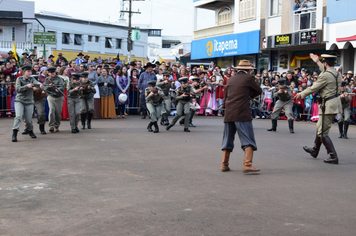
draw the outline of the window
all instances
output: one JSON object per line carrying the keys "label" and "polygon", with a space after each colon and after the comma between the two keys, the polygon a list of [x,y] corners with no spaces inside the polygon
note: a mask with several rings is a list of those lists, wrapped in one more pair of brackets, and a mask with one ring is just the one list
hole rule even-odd
{"label": "window", "polygon": [[252,20],[256,19],[256,0],[240,0],[239,7],[239,20],[241,21],[245,21]]}
{"label": "window", "polygon": [[92,36],[90,35],[88,35],[88,42],[92,42]]}
{"label": "window", "polygon": [[116,39],[116,49],[121,49],[121,45],[122,39]]}
{"label": "window", "polygon": [[111,38],[106,38],[105,41],[105,48],[113,48],[113,46],[114,46]]}
{"label": "window", "polygon": [[80,45],[84,44],[84,40],[82,39],[82,35],[79,35],[75,34],[74,37],[74,44],[76,45]]}
{"label": "window", "polygon": [[160,37],[161,35],[161,30],[153,29],[151,29],[150,31],[149,29],[148,36],[155,36]]}
{"label": "window", "polygon": [[219,11],[218,16],[218,25],[223,25],[231,23],[231,9],[228,7],[226,6],[224,7]]}
{"label": "window", "polygon": [[68,33],[62,33],[62,44],[69,44],[73,42],[71,38],[70,39],[70,34]]}
{"label": "window", "polygon": [[280,16],[282,12],[282,0],[270,0],[270,16]]}
{"label": "window", "polygon": [[171,44],[163,43],[162,46],[162,48],[171,48]]}
{"label": "window", "polygon": [[95,36],[95,42],[99,42],[99,36]]}

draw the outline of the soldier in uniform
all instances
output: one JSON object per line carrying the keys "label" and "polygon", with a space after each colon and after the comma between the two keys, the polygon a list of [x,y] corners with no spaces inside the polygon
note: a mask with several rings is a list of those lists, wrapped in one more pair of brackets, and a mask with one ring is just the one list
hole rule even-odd
{"label": "soldier in uniform", "polygon": [[178,101],[177,108],[177,114],[173,120],[166,128],[166,130],[168,130],[175,125],[175,124],[183,114],[184,111],[185,117],[184,128],[184,132],[190,132],[189,128],[189,125],[190,103],[191,97],[195,96],[194,95],[194,92],[192,86],[188,84],[188,77],[183,77],[178,80],[180,81],[181,85],[177,90],[177,95],[176,100]]}
{"label": "soldier in uniform", "polygon": [[[321,54],[323,58],[322,63],[325,69],[323,71],[319,76],[316,82],[310,87],[295,96],[295,99],[304,98],[308,95],[313,93],[319,91],[320,98],[319,119],[317,123],[317,132],[314,143],[314,147],[310,148],[304,145],[303,149],[313,157],[315,158],[318,156],[321,144],[325,144],[324,145],[330,157],[324,160],[325,163],[334,164],[338,164],[338,157],[332,142],[328,134],[331,127],[333,121],[336,115],[341,113],[341,99],[339,99],[341,82],[342,82],[341,76],[338,72],[334,67],[336,55]],[[318,57],[311,54],[312,60],[318,64],[320,64]]]}
{"label": "soldier in uniform", "polygon": [[47,117],[46,113],[45,108],[48,94],[43,90],[39,88],[35,87],[33,88],[34,92],[34,102],[37,113],[37,118],[39,126],[39,131],[40,129],[41,134],[45,135],[46,133],[45,131],[46,115]]}
{"label": "soldier in uniform", "polygon": [[80,110],[80,95],[83,89],[80,84],[80,80],[81,74],[79,73],[71,73],[72,77],[70,82],[68,83],[67,90],[68,97],[67,101],[68,107],[69,116],[71,129],[71,133],[78,133],[79,131],[78,127]]}
{"label": "soldier in uniform", "polygon": [[291,89],[284,83],[286,82],[285,78],[281,78],[278,82],[278,84],[275,89],[273,93],[273,97],[276,98],[278,97],[279,99],[276,103],[274,107],[273,111],[271,115],[272,124],[272,128],[267,130],[270,131],[276,131],[277,125],[277,119],[282,109],[284,108],[288,121],[290,133],[294,133],[293,115],[292,108],[293,107]]}
{"label": "soldier in uniform", "polygon": [[157,122],[162,110],[162,102],[163,98],[165,95],[161,88],[160,87],[156,87],[156,80],[154,80],[147,82],[148,86],[145,90],[146,101],[146,105],[150,115],[151,121],[148,126],[147,128],[149,132],[152,132],[152,124],[155,128],[154,133],[158,133],[159,132],[159,128]]}
{"label": "soldier in uniform", "polygon": [[168,72],[164,72],[163,75],[163,81],[156,84],[157,87],[161,88],[164,94],[163,99],[162,108],[162,112],[161,125],[167,125],[169,124],[169,120],[168,117],[171,111],[171,99],[170,92],[169,94],[170,89],[176,89],[175,81],[173,80],[170,81],[169,79],[170,77],[170,73]]}
{"label": "soldier in uniform", "polygon": [[45,82],[44,84],[45,90],[49,91],[48,99],[49,111],[49,131],[52,132],[59,132],[59,128],[62,114],[62,107],[64,99],[63,96],[63,92],[65,88],[65,84],[63,79],[56,75],[56,67],[49,67],[48,70],[49,77],[47,77]]}
{"label": "soldier in uniform", "polygon": [[17,94],[15,100],[15,110],[16,116],[14,120],[12,142],[17,142],[17,134],[23,117],[25,122],[26,128],[31,138],[37,138],[33,131],[32,117],[34,108],[33,89],[35,84],[39,85],[43,89],[43,85],[35,79],[36,78],[31,77],[32,72],[32,68],[29,64],[22,67],[23,76],[18,77],[16,81],[15,87]]}
{"label": "soldier in uniform", "polygon": [[348,139],[347,134],[348,129],[349,125],[351,111],[350,108],[351,96],[348,94],[352,93],[352,90],[346,87],[346,82],[342,82],[341,87],[341,93],[340,97],[342,105],[342,108],[341,113],[337,114],[339,130],[339,134],[338,138],[343,138]]}
{"label": "soldier in uniform", "polygon": [[94,95],[96,92],[95,85],[92,81],[88,79],[89,74],[88,72],[84,72],[82,73],[81,74],[81,80],[82,92],[80,96],[81,106],[81,122],[82,124],[81,129],[85,129],[85,125],[86,117],[87,116],[87,125],[88,129],[91,129],[91,121],[94,114]]}
{"label": "soldier in uniform", "polygon": [[[193,79],[192,77],[193,84],[192,82],[193,91],[195,95],[196,100],[200,105],[200,98],[202,95],[202,91],[204,91],[204,89],[207,89],[207,86],[201,86],[199,82],[200,82],[200,78],[196,77],[194,77]],[[195,110],[190,109],[189,120],[189,127],[197,127],[192,123],[193,117],[194,119]],[[185,122],[185,118],[182,118],[179,122],[182,126]]]}

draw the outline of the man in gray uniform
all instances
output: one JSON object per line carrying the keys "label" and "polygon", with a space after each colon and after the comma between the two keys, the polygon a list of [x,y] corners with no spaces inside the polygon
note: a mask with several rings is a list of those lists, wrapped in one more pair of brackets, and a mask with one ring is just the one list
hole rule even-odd
{"label": "man in gray uniform", "polygon": [[153,80],[148,82],[149,87],[145,89],[146,103],[147,108],[149,112],[151,120],[147,128],[149,132],[152,132],[152,124],[155,128],[154,133],[158,133],[159,132],[159,128],[157,122],[159,116],[160,116],[162,108],[162,102],[164,94],[160,87],[156,87],[156,80]]}
{"label": "man in gray uniform", "polygon": [[56,75],[56,67],[49,67],[48,70],[49,78],[48,76],[44,84],[45,90],[47,90],[50,92],[48,97],[49,111],[49,131],[52,132],[59,132],[59,128],[62,114],[62,107],[64,99],[63,97],[63,93],[65,85],[63,79]]}
{"label": "man in gray uniform", "polygon": [[80,78],[81,74],[79,73],[72,73],[72,77],[68,84],[67,88],[68,94],[68,100],[67,98],[69,117],[70,119],[71,133],[79,133],[78,125],[79,121],[80,107],[80,95],[83,89],[84,88],[80,86]]}
{"label": "man in gray uniform", "polygon": [[289,86],[285,85],[285,78],[281,78],[278,82],[278,84],[275,89],[273,93],[273,97],[276,98],[278,97],[279,99],[276,103],[274,107],[273,111],[271,115],[272,124],[272,128],[267,130],[270,131],[276,131],[277,125],[277,119],[282,109],[284,108],[285,112],[286,117],[287,115],[290,132],[290,133],[294,133],[293,114],[292,109],[293,105],[292,100],[291,90]]}
{"label": "man in gray uniform", "polygon": [[46,114],[45,107],[47,99],[47,93],[43,90],[39,88],[35,87],[33,88],[34,92],[34,102],[37,113],[37,118],[39,126],[39,129],[42,135],[46,134],[45,129],[46,117],[47,115]]}
{"label": "man in gray uniform", "polygon": [[161,82],[158,82],[156,86],[162,89],[163,93],[164,93],[162,107],[162,112],[161,125],[167,125],[169,124],[169,120],[168,117],[171,111],[171,102],[170,89],[176,89],[175,81],[173,80],[169,80],[170,76],[170,73],[168,72],[164,72],[163,75],[163,79],[165,79]]}
{"label": "man in gray uniform", "polygon": [[352,90],[346,87],[346,82],[342,82],[341,87],[341,93],[340,97],[342,105],[342,108],[341,113],[337,114],[339,130],[339,134],[338,138],[343,138],[348,139],[347,135],[348,127],[349,127],[350,115],[351,111],[350,110],[350,106],[351,98],[349,94],[352,93]]}
{"label": "man in gray uniform", "polygon": [[177,114],[173,120],[166,128],[166,130],[168,130],[175,125],[175,124],[183,114],[184,111],[185,117],[184,128],[184,132],[190,132],[189,128],[189,125],[190,103],[191,97],[195,96],[194,95],[194,92],[192,86],[188,84],[188,77],[183,77],[178,80],[180,81],[181,85],[177,90],[177,95],[176,100],[178,101],[177,110]]}
{"label": "man in gray uniform", "polygon": [[339,98],[342,79],[340,74],[334,67],[335,61],[337,57],[336,55],[322,54],[323,59],[321,63],[316,55],[310,54],[311,59],[318,64],[322,72],[314,84],[295,96],[295,99],[304,98],[308,95],[318,91],[321,99],[319,102],[320,105],[319,110],[319,119],[317,123],[317,134],[314,143],[314,147],[310,148],[304,145],[303,149],[313,157],[317,159],[321,144],[324,144],[328,154],[331,156],[323,161],[329,164],[338,164],[338,156],[331,140],[328,134],[332,125],[332,123],[336,115],[341,113],[342,106],[340,98]]}
{"label": "man in gray uniform", "polygon": [[89,73],[84,71],[81,75],[81,81],[80,81],[82,88],[82,92],[80,97],[81,105],[81,122],[82,124],[81,129],[85,129],[85,123],[87,114],[88,112],[88,116],[87,125],[88,129],[91,129],[91,122],[94,112],[94,95],[96,92],[95,88],[95,84],[89,79]]}
{"label": "man in gray uniform", "polygon": [[17,78],[16,82],[15,87],[17,94],[15,100],[15,110],[16,116],[14,120],[12,142],[17,142],[17,135],[21,122],[22,118],[24,118],[25,124],[29,134],[32,138],[36,138],[35,133],[34,135],[33,130],[32,117],[34,108],[33,89],[34,85],[40,85],[41,89],[44,86],[34,78],[30,76],[32,73],[32,68],[29,64],[22,67],[23,75]]}

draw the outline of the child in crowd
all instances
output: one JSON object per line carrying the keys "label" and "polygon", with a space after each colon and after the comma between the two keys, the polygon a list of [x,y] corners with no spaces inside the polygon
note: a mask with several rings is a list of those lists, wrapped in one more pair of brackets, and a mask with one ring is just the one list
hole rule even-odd
{"label": "child in crowd", "polygon": [[266,89],[264,91],[264,104],[268,105],[267,106],[267,113],[270,113],[272,104],[273,102],[273,98],[272,96],[273,94],[270,84],[268,84]]}
{"label": "child in crowd", "polygon": [[224,80],[220,80],[217,88],[216,89],[216,100],[218,104],[218,116],[222,116],[222,111],[223,101],[225,93],[225,91]]}
{"label": "child in crowd", "polygon": [[204,91],[204,94],[201,100],[201,105],[200,103],[201,110],[200,108],[199,114],[203,115],[203,114],[207,115],[205,116],[212,115],[212,110],[210,106],[209,108],[209,103],[212,97],[213,87],[211,84],[211,78],[209,78],[206,80],[206,84],[208,88]]}

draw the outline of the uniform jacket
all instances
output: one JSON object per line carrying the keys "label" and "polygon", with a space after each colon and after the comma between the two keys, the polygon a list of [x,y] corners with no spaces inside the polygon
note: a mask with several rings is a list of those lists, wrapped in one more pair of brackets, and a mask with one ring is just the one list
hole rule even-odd
{"label": "uniform jacket", "polygon": [[225,106],[225,112],[224,123],[231,122],[237,122],[248,121],[253,120],[250,113],[249,102],[250,98],[256,97],[262,93],[262,89],[260,87],[255,81],[254,76],[243,72],[239,72],[238,74],[232,77],[227,81],[227,85],[225,89],[225,94],[224,98]]}
{"label": "uniform jacket", "polygon": [[288,91],[287,93],[283,92],[284,93],[278,93],[278,90],[281,89],[278,84],[275,88],[274,92],[273,93],[273,97],[276,98],[278,97],[281,101],[288,101],[292,99],[292,92],[289,86],[286,85],[282,90],[287,91]]}
{"label": "uniform jacket", "polygon": [[[340,97],[342,105],[342,109],[349,108],[350,108],[351,96],[349,95],[350,96],[346,96],[342,98]],[[352,93],[352,90],[348,88],[345,88],[344,92],[341,92],[341,94],[345,94]]]}
{"label": "uniform jacket", "polygon": [[185,103],[190,102],[191,98],[190,96],[188,97],[184,97],[183,98],[184,94],[181,94],[181,95],[178,93],[179,91],[190,94],[194,95],[194,91],[192,86],[188,84],[189,85],[185,88],[184,89],[182,85],[178,87],[177,91],[177,95],[176,99],[177,101],[185,104]]}
{"label": "uniform jacket", "polygon": [[[80,83],[81,86],[85,86],[80,95],[80,98],[90,98],[94,97],[94,95],[96,92],[95,85],[96,84],[91,81],[89,79],[87,83],[80,82]],[[90,86],[90,88],[87,87]]]}
{"label": "uniform jacket", "polygon": [[30,77],[27,79],[26,79],[22,76],[20,77],[18,77],[16,81],[15,87],[17,94],[15,100],[15,102],[20,102],[24,104],[34,104],[33,91],[33,89],[26,86],[28,84],[40,84],[40,85],[42,84],[35,79],[36,78]]}
{"label": "uniform jacket", "polygon": [[[321,73],[318,78],[316,82],[310,87],[309,87],[301,93],[301,97],[304,98],[308,95],[318,91],[321,98],[325,99],[331,97],[335,95],[340,95],[340,91],[341,83],[342,81],[341,76],[338,71],[334,68],[332,67]],[[341,101],[339,97],[336,97],[325,102],[325,114],[337,114],[341,112]],[[333,75],[337,76],[337,83],[338,85],[336,87],[336,81],[334,76]],[[319,106],[319,112],[321,115],[321,110]],[[332,74],[328,73],[331,72]],[[337,89],[338,86],[338,91]]]}
{"label": "uniform jacket", "polygon": [[164,93],[165,96],[168,96],[170,89],[176,89],[175,83],[173,83],[169,81],[166,85],[164,82],[159,82],[155,85],[160,88],[161,88]]}
{"label": "uniform jacket", "polygon": [[68,96],[68,98],[74,98],[72,99],[79,98],[81,93],[82,93],[82,91],[78,89],[79,90],[75,90],[76,87],[80,87],[81,85],[80,83],[76,84],[75,84],[70,81],[68,84],[67,90]]}
{"label": "uniform jacket", "polygon": [[[55,74],[54,78],[48,77],[47,78],[44,84],[45,90],[50,91],[49,96],[56,97],[62,97],[63,95],[62,93],[64,92],[65,88],[65,84],[64,80],[60,77],[56,75]],[[49,86],[51,83],[57,87],[55,88],[56,87],[51,87]],[[56,92],[55,90],[57,89],[61,91],[61,92]]]}
{"label": "uniform jacket", "polygon": [[146,103],[150,103],[155,106],[160,105],[162,102],[164,94],[161,89],[162,88],[157,87],[156,86],[155,91],[159,91],[162,93],[156,93],[152,96],[148,96],[151,92],[150,88],[149,87],[145,89],[145,91]]}

